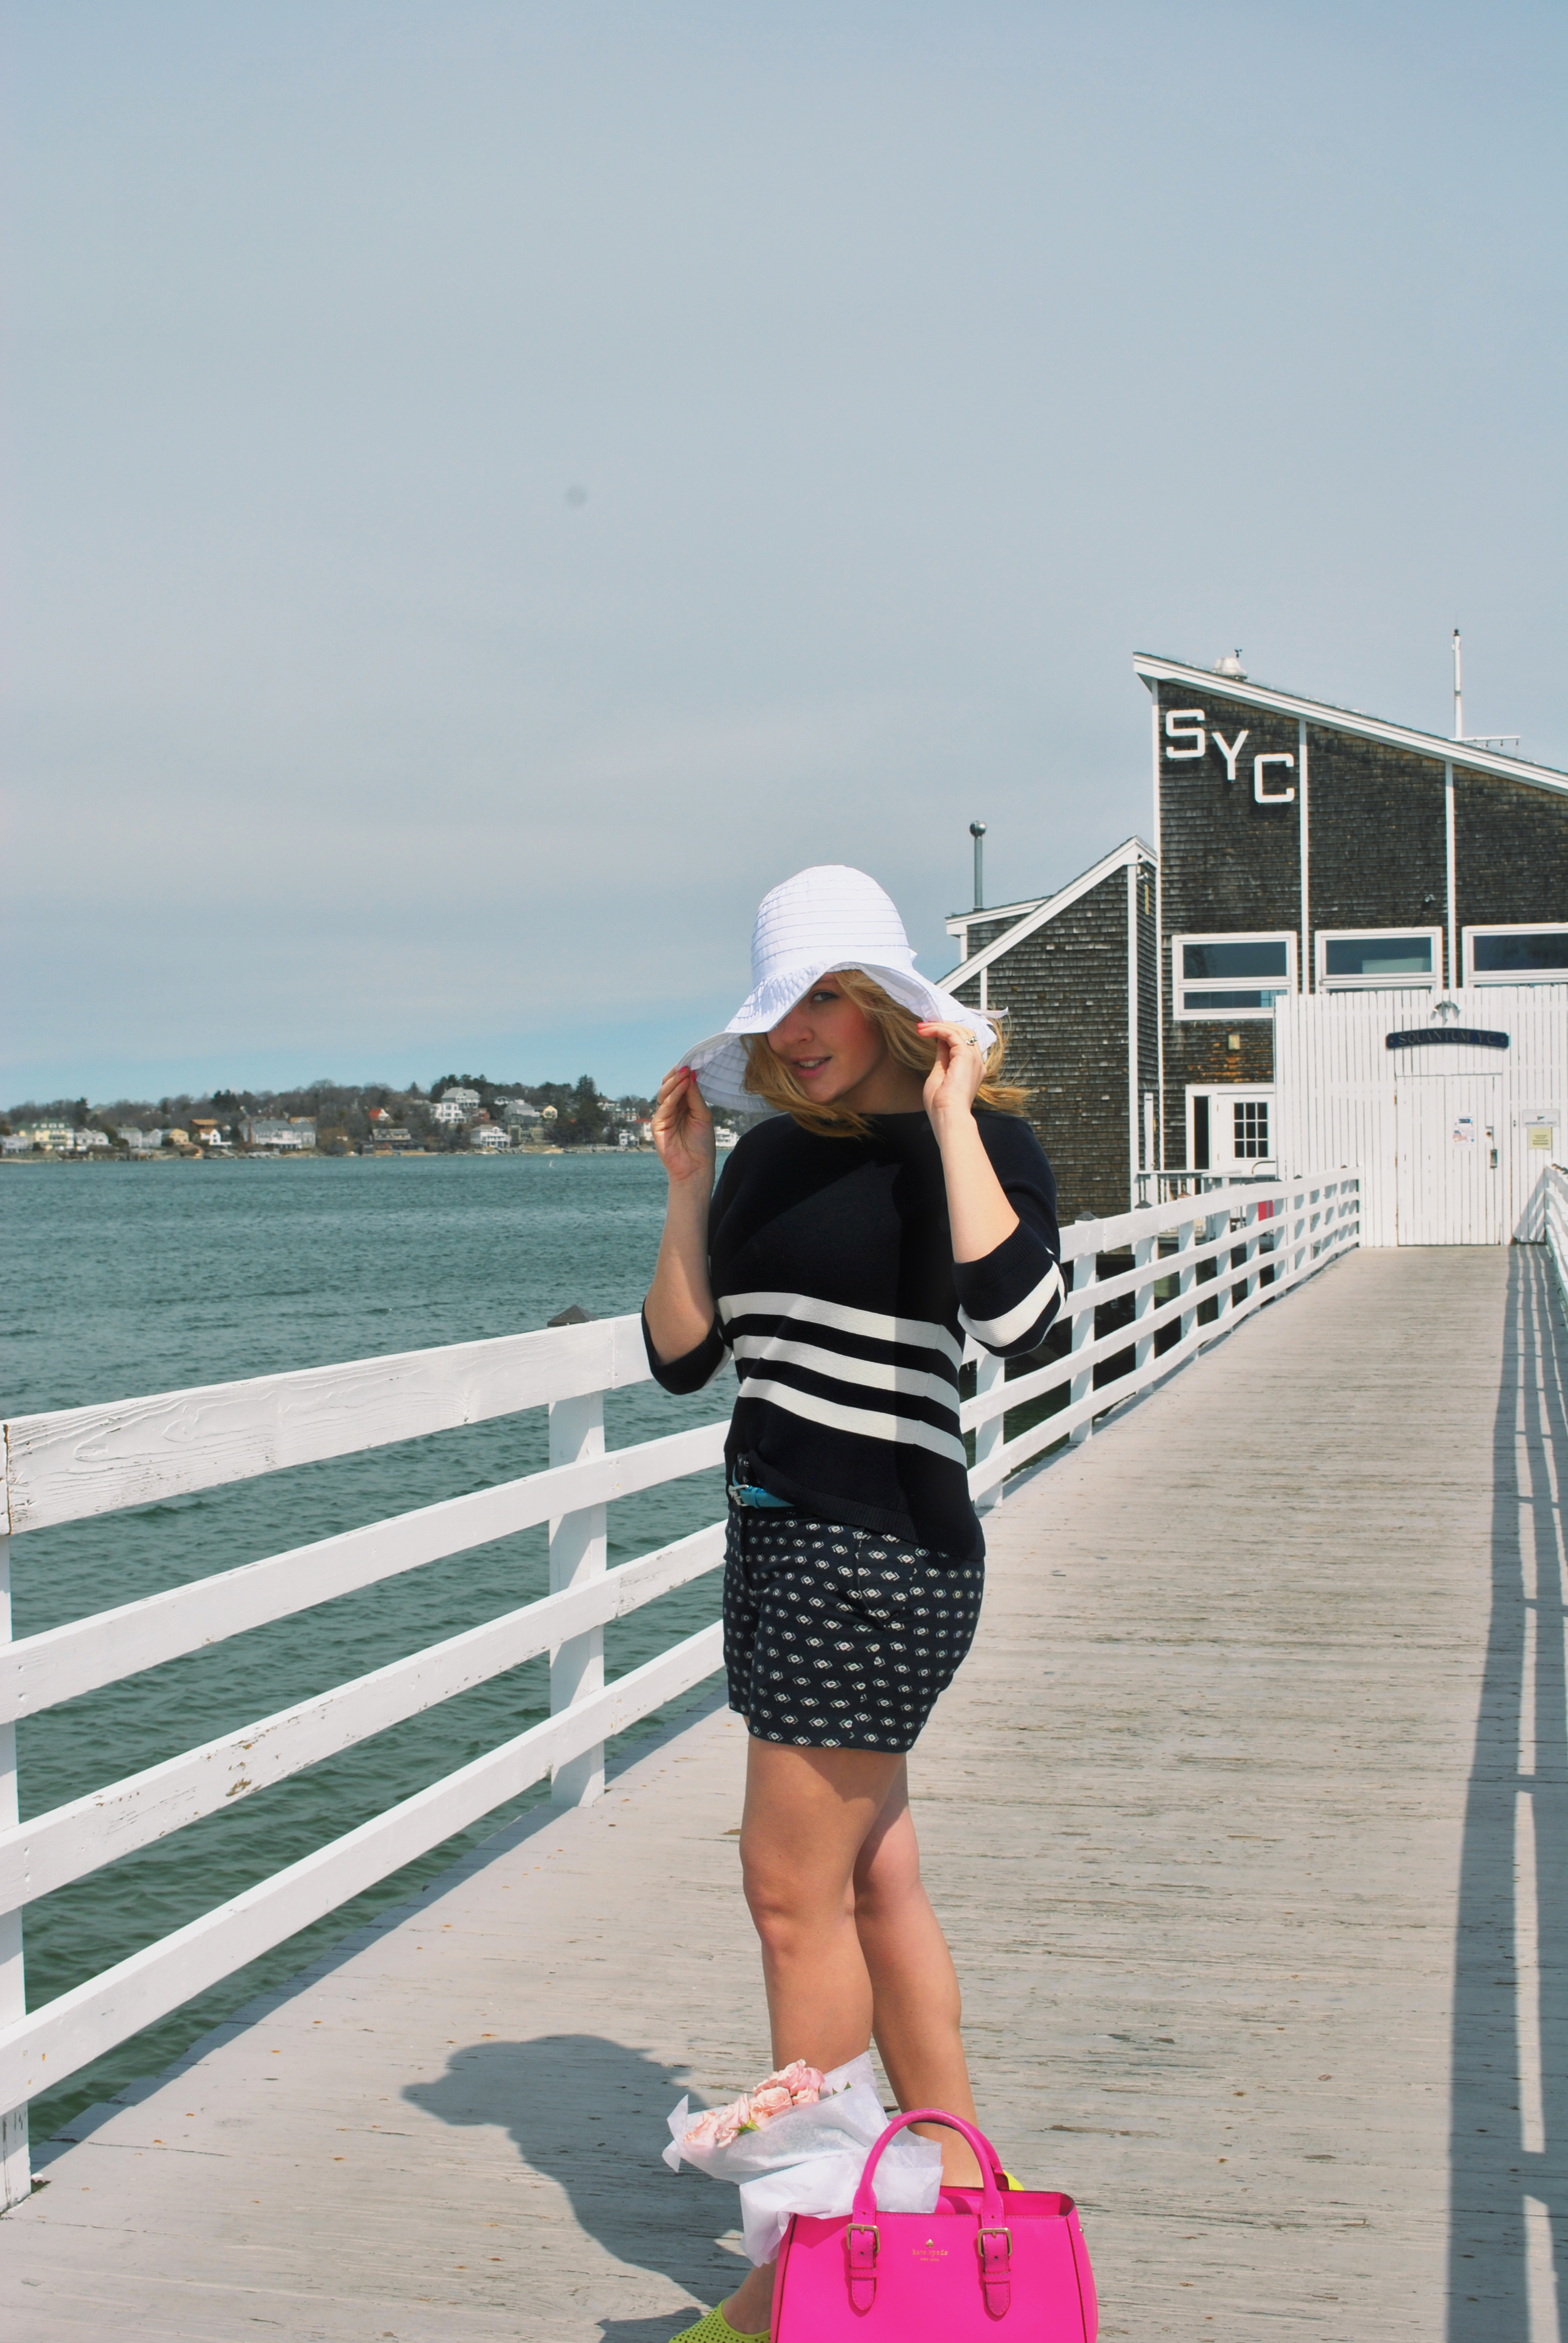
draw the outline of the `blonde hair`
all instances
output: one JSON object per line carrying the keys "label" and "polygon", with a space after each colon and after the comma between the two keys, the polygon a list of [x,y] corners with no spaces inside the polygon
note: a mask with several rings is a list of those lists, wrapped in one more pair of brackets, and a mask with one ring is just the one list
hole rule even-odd
{"label": "blonde hair", "polygon": [[[819,1136],[869,1137],[873,1126],[868,1117],[839,1105],[813,1101],[802,1089],[787,1061],[773,1051],[767,1034],[747,1036],[745,1089],[776,1111],[789,1113],[799,1125]],[[935,1061],[938,1049],[934,1038],[920,1035],[915,1013],[895,1000],[862,969],[848,968],[831,971],[843,994],[878,1027],[889,1054],[896,1063],[925,1078]],[[1002,1112],[1021,1114],[1029,1095],[1027,1089],[998,1080],[1007,1045],[1000,1031],[988,1053],[976,1102]]]}

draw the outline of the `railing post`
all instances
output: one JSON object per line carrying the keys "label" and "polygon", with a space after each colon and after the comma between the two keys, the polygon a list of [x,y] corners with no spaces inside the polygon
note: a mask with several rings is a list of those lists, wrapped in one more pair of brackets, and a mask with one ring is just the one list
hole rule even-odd
{"label": "railing post", "polygon": [[[1221,1234],[1226,1241],[1221,1251],[1214,1255],[1216,1312],[1211,1340],[1222,1330],[1232,1308],[1233,1297],[1232,1282],[1234,1275],[1232,1232],[1231,1226],[1231,1210],[1228,1202],[1222,1212],[1212,1214],[1204,1223],[1205,1242],[1213,1242]],[[1221,1227],[1216,1231],[1215,1221],[1221,1222]]]}
{"label": "railing post", "polygon": [[1158,1273],[1158,1239],[1153,1233],[1136,1240],[1133,1249],[1134,1270],[1140,1276],[1134,1297],[1133,1322],[1135,1332],[1133,1382],[1141,1384],[1148,1371],[1153,1352],[1153,1330],[1139,1331],[1140,1323],[1150,1317],[1155,1305],[1155,1288]]}
{"label": "railing post", "polygon": [[[0,2211],[25,2201],[31,2193],[27,2107],[24,2105],[0,2114]],[[25,2016],[25,2006],[21,1908],[0,1914],[0,2026]],[[15,1825],[19,1820],[15,1726],[9,1723],[0,1725],[0,1830]],[[9,1535],[0,1534],[0,1642],[11,1641]]]}
{"label": "railing post", "polygon": [[[1095,1312],[1092,1301],[1086,1302],[1071,1321],[1070,1354],[1075,1355],[1093,1342]],[[1086,1291],[1098,1278],[1098,1254],[1092,1251],[1079,1255],[1073,1264],[1072,1292],[1076,1295]],[[1070,1407],[1090,1397],[1093,1387],[1092,1366],[1073,1373],[1069,1385],[1069,1403]],[[1071,1430],[1069,1436],[1070,1443],[1081,1443],[1091,1435],[1092,1421],[1091,1413]]]}
{"label": "railing post", "polygon": [[[1002,1443],[1005,1411],[1000,1405],[996,1413],[977,1424],[975,1432],[975,1463],[977,1467],[990,1459]],[[990,1353],[982,1352],[976,1365],[976,1398],[997,1392],[1005,1382],[1006,1360]],[[989,1513],[1000,1501],[1002,1493],[1000,1483],[975,1499],[977,1513]]]}
{"label": "railing post", "polygon": [[[608,1566],[607,1508],[600,1503],[553,1517],[549,1533],[549,1592],[554,1594],[603,1574]],[[563,1642],[552,1651],[550,1664],[550,1710],[554,1715],[604,1687],[603,1628],[596,1627]],[[605,1453],[602,1392],[551,1403],[548,1409],[549,1463],[551,1467]],[[603,1794],[604,1750],[600,1743],[552,1770],[552,1797],[557,1804],[571,1805],[591,1803]]]}
{"label": "railing post", "polygon": [[1304,1255],[1302,1240],[1304,1229],[1304,1191],[1292,1189],[1287,1208],[1285,1239],[1285,1283],[1293,1284],[1302,1272]]}
{"label": "railing post", "polygon": [[[1195,1244],[1198,1222],[1195,1219],[1178,1223],[1177,1251],[1173,1258],[1177,1265],[1177,1291],[1183,1302],[1194,1292],[1196,1266],[1191,1256]],[[1194,1294],[1191,1307],[1183,1307],[1179,1316],[1180,1338],[1184,1344],[1196,1322],[1196,1299]]]}
{"label": "railing post", "polygon": [[1243,1305],[1250,1303],[1255,1292],[1261,1291],[1261,1269],[1260,1257],[1261,1236],[1260,1208],[1255,1200],[1245,1205],[1243,1222]]}

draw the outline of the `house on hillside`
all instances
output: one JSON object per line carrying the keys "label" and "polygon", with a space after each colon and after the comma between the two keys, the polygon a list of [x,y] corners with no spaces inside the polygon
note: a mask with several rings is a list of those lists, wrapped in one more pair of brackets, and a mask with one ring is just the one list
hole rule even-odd
{"label": "house on hillside", "polygon": [[[246,1145],[258,1150],[314,1150],[317,1142],[317,1125],[313,1118],[257,1117],[248,1120],[243,1127]],[[177,1140],[179,1135],[171,1133],[171,1138]]]}
{"label": "house on hillside", "polygon": [[467,1086],[454,1086],[448,1088],[431,1110],[433,1120],[443,1125],[457,1126],[473,1121],[480,1111],[480,1100],[478,1091]]}

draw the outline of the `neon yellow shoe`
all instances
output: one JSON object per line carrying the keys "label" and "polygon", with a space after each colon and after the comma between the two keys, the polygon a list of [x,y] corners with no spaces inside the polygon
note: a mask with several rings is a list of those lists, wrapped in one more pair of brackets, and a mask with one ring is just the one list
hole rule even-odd
{"label": "neon yellow shoe", "polygon": [[671,2343],[769,2343],[769,2330],[762,2330],[756,2335],[742,2336],[729,2325],[721,2308],[715,2308],[695,2324],[669,2339]]}

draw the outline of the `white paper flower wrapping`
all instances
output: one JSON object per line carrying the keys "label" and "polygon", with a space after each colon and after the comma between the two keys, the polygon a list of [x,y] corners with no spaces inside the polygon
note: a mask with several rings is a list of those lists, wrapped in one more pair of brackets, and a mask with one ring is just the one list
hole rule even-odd
{"label": "white paper flower wrapping", "polygon": [[[662,2158],[673,2172],[685,2161],[716,2178],[739,2184],[745,2253],[755,2265],[775,2259],[791,2213],[828,2217],[849,2213],[867,2156],[890,2120],[878,2097],[869,2054],[828,2074],[828,2093],[818,2103],[779,2115],[757,2129],[742,2132],[726,2147],[686,2147],[683,2135],[694,2117],[686,2097],[668,2118],[672,2139]],[[877,2204],[884,2211],[928,2213],[935,2210],[941,2179],[941,2147],[906,2131],[888,2145],[874,2176]]]}

